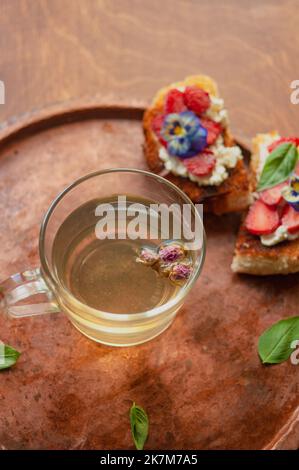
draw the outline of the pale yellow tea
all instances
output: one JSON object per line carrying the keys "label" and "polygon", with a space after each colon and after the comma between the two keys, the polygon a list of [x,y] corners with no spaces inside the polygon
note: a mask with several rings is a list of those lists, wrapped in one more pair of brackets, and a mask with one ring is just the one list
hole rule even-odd
{"label": "pale yellow tea", "polygon": [[[76,209],[62,224],[58,231],[53,245],[52,260],[59,279],[74,296],[83,303],[98,310],[114,313],[134,313],[147,311],[167,302],[181,289],[181,285],[171,281],[168,275],[165,275],[165,263],[155,264],[151,266],[140,261],[139,257],[144,247],[151,252],[155,253],[159,251],[158,247],[165,242],[159,230],[157,239],[149,239],[148,226],[139,227],[139,232],[143,234],[143,238],[133,240],[128,238],[130,221],[134,218],[130,216],[124,217],[127,206],[133,202],[144,204],[145,211],[149,211],[150,202],[137,198],[131,199],[127,198],[126,208],[119,209],[114,197],[109,200],[93,200]],[[111,238],[97,239],[96,225],[100,219],[95,214],[98,205],[110,203],[115,212],[116,220],[115,227],[107,228],[107,235]]]}

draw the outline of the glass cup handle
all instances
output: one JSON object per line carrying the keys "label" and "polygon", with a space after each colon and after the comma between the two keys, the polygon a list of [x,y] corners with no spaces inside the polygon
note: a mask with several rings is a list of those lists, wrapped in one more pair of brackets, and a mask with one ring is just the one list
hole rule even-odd
{"label": "glass cup handle", "polygon": [[39,268],[25,271],[24,272],[15,274],[0,284],[0,302],[10,317],[19,318],[45,314],[60,311],[60,309],[52,292],[45,282]]}

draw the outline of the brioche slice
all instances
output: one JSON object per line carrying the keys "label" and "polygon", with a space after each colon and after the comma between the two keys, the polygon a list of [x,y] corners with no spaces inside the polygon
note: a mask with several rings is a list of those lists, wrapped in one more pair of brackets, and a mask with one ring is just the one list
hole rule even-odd
{"label": "brioche slice", "polygon": [[[246,273],[256,275],[265,275],[286,274],[299,272],[299,238],[292,240],[286,240],[272,246],[267,246],[263,245],[259,236],[252,235],[246,228],[243,222],[237,237],[234,256],[232,264],[232,271],[238,273]],[[258,134],[253,140],[253,152],[250,165],[250,182],[252,191],[256,191],[256,186],[268,153],[267,147],[280,138],[278,132],[271,132],[266,134]]]}
{"label": "brioche slice", "polygon": [[[204,210],[218,214],[229,212],[240,211],[248,207],[250,200],[249,185],[247,173],[241,153],[235,162],[225,167],[225,174],[223,166],[220,168],[220,160],[216,160],[216,166],[212,173],[206,177],[202,178],[195,177],[189,173],[182,175],[182,171],[176,173],[173,168],[169,169],[169,159],[179,161],[182,170],[181,160],[169,154],[165,144],[153,128],[153,123],[157,117],[169,114],[165,109],[170,90],[177,90],[179,95],[187,88],[204,90],[210,98],[211,107],[202,114],[197,114],[202,123],[214,113],[218,121],[216,129],[219,123],[221,131],[215,142],[208,145],[206,149],[218,148],[221,144],[223,149],[232,147],[231,153],[238,149],[231,134],[227,124],[226,110],[222,109],[223,101],[219,98],[217,84],[208,76],[200,75],[187,77],[184,81],[175,83],[158,91],[151,104],[144,114],[143,125],[145,138],[144,153],[150,170],[163,176],[181,188],[190,198],[195,203],[204,202]],[[217,178],[216,170],[221,169],[225,177],[213,183]]]}

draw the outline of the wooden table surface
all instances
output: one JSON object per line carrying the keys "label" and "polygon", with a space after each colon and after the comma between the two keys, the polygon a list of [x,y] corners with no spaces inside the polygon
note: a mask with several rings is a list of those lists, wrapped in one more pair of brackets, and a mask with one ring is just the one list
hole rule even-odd
{"label": "wooden table surface", "polygon": [[297,0],[246,0],[150,0],[0,0],[0,79],[5,83],[6,103],[0,106],[0,125],[5,121],[13,122],[24,113],[66,100],[102,94],[122,99],[147,101],[160,86],[198,72],[209,74],[217,80],[229,111],[234,134],[248,145],[253,133],[277,129],[284,135],[298,133],[299,106],[290,103],[290,83],[299,77],[297,62],[297,53],[299,45],[299,5]]}
{"label": "wooden table surface", "polygon": [[298,129],[299,107],[290,103],[290,82],[299,78],[297,59],[299,44],[299,6],[297,0],[224,0],[97,0],[0,0],[0,80],[4,81],[6,89],[6,105],[0,105],[0,121],[55,102],[103,92],[131,98],[150,99],[157,88],[169,82],[197,72],[211,74],[218,81],[230,112],[233,132],[248,143],[254,133],[276,128],[283,134],[295,133]]}

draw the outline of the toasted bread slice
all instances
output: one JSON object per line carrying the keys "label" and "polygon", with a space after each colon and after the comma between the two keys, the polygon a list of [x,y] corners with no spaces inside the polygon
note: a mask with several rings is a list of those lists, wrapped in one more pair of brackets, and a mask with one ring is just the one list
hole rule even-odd
{"label": "toasted bread slice", "polygon": [[[204,202],[204,210],[218,214],[243,210],[248,207],[250,200],[249,185],[247,172],[243,160],[239,160],[233,169],[228,170],[229,176],[219,185],[200,185],[196,182],[191,181],[188,177],[177,175],[167,170],[166,169],[162,160],[159,155],[159,151],[162,146],[156,136],[152,129],[152,122],[155,117],[163,112],[164,106],[165,98],[170,89],[174,88],[179,89],[183,87],[194,85],[208,92],[210,96],[218,97],[218,89],[216,83],[209,77],[203,75],[187,77],[184,81],[171,84],[171,85],[160,90],[156,95],[152,103],[144,114],[143,125],[145,137],[144,152],[149,167],[151,171],[161,174],[167,179],[171,181],[183,190],[190,198],[195,203]],[[224,144],[227,148],[235,145],[234,139],[230,133],[229,129],[225,127],[222,135]]]}
{"label": "toasted bread slice", "polygon": [[264,275],[287,274],[299,272],[299,239],[291,241],[286,241],[271,247],[263,246],[258,237],[252,235],[246,230],[244,226],[241,226],[237,239],[232,266],[232,271],[240,273],[246,273],[256,275]]}
{"label": "toasted bread slice", "polygon": [[[260,242],[260,237],[250,234],[242,223],[237,239],[232,266],[232,271],[240,273],[246,273],[256,275],[265,275],[286,274],[299,272],[299,239],[279,243],[273,246],[265,246]],[[250,167],[250,181],[252,191],[255,191],[257,182],[266,156],[265,150],[271,143],[279,138],[278,132],[271,132],[267,134],[258,134],[253,140],[253,152]]]}

